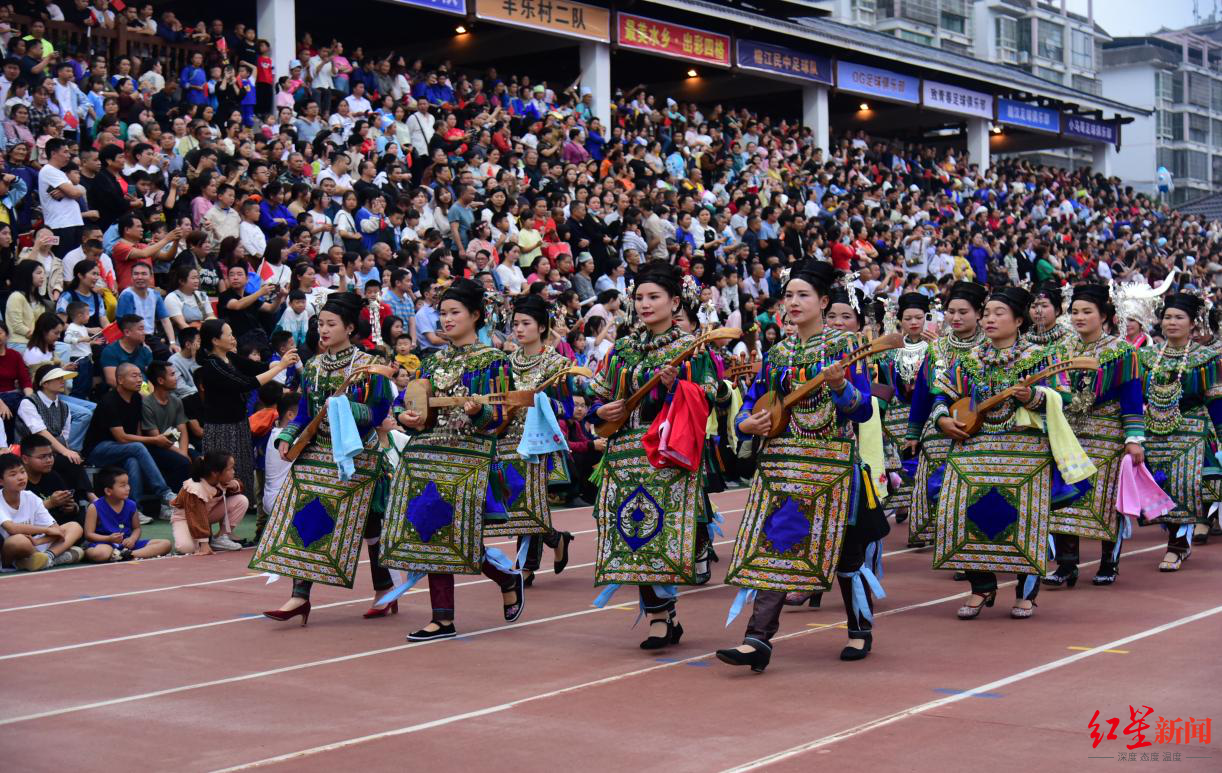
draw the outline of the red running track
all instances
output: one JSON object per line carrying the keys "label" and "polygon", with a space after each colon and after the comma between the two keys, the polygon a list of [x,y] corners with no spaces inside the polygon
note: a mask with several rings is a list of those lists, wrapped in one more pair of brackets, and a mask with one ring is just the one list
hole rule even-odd
{"label": "red running track", "polygon": [[[1043,589],[1036,617],[1018,622],[1007,617],[1013,587],[1002,588],[996,606],[968,623],[954,618],[967,587],[930,568],[930,551],[904,550],[905,526],[892,531],[883,582],[889,594],[877,604],[875,649],[863,662],[838,661],[845,634],[838,592],[827,595],[823,609],[786,611],[771,666],[762,676],[719,663],[711,653],[739,641],[746,618],[723,625],[734,590],[719,584],[746,495],[741,489],[712,497],[728,520],[712,584],[683,590],[678,611],[686,631],[682,644],[661,652],[642,652],[632,589],[624,589],[605,610],[592,607],[593,524],[588,509],[558,512],[557,526],[578,533],[569,567],[561,577],[541,572],[518,623],[504,624],[497,589],[480,577],[459,578],[457,640],[408,645],[403,636],[429,620],[427,593],[422,587],[403,597],[399,616],[369,621],[360,618],[372,595],[364,572],[355,591],[316,586],[310,626],[274,623],[255,615],[282,602],[290,587],[246,573],[249,552],[0,576],[0,761],[6,770],[195,770],[369,771],[505,769],[649,771],[805,770],[824,762],[846,771],[1101,769],[1128,751],[1129,705],[1153,707],[1145,740],[1155,742],[1157,717],[1221,719],[1222,544],[1200,547],[1177,575],[1157,573],[1162,532],[1141,528],[1127,546],[1119,583],[1111,588],[1090,587],[1091,563],[1076,589]],[[1179,754],[1172,770],[1222,771],[1222,745],[1211,739],[1134,748],[1136,765],[1144,754]],[[1121,718],[1116,737],[1093,748],[1088,723],[1097,708],[1104,734],[1110,717]],[[1093,556],[1098,544],[1084,541],[1084,553]]]}

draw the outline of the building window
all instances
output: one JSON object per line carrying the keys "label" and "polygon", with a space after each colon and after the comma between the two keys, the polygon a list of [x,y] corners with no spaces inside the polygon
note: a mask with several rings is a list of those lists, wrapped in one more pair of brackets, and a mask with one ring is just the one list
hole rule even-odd
{"label": "building window", "polygon": [[1033,50],[1031,34],[1031,19],[1026,18],[1013,21],[1015,21],[1017,47],[1020,57],[1020,63],[1023,63],[1024,53],[1028,61]]}
{"label": "building window", "polygon": [[1101,95],[1101,82],[1096,79],[1076,74],[1072,76],[1072,86],[1077,90],[1096,95]]}
{"label": "building window", "polygon": [[1063,84],[1063,74],[1059,71],[1050,68],[1039,66],[1034,67],[1034,74],[1039,77],[1056,83]]}
{"label": "building window", "polygon": [[1212,136],[1213,140],[1212,144],[1216,147],[1222,147],[1222,120],[1212,119],[1211,124]]}
{"label": "building window", "polygon": [[1094,38],[1089,33],[1074,29],[1072,33],[1072,65],[1077,68],[1085,70],[1093,70],[1094,46]]}
{"label": "building window", "polygon": [[1210,124],[1209,120],[1206,116],[1193,113],[1188,114],[1189,124],[1189,141],[1205,144],[1209,143],[1209,136]]}
{"label": "building window", "polygon": [[1165,168],[1173,174],[1175,173],[1174,166],[1174,152],[1171,148],[1159,147],[1156,153],[1156,166]]}
{"label": "building window", "polygon": [[1185,139],[1184,120],[1184,113],[1177,112],[1171,114],[1171,139],[1174,141],[1182,141]]}
{"label": "building window", "polygon": [[863,26],[870,27],[875,24],[876,0],[853,0],[853,10],[855,23]]}
{"label": "building window", "polygon": [[932,45],[934,40],[932,36],[926,35],[908,30],[904,29],[896,29],[896,35],[901,39],[925,45]]}
{"label": "building window", "polygon": [[1214,187],[1216,188],[1222,185],[1222,155],[1214,155],[1211,157],[1212,175],[1211,179]]}
{"label": "building window", "polygon": [[900,15],[909,20],[936,28],[939,20],[938,0],[904,0],[900,6]]}
{"label": "building window", "polygon": [[969,56],[973,53],[970,46],[952,40],[947,38],[941,39],[941,49],[948,51]]}
{"label": "building window", "polygon": [[1155,81],[1155,102],[1168,103],[1172,102],[1172,82],[1175,77],[1174,73],[1156,70],[1154,73]]}
{"label": "building window", "polygon": [[1177,114],[1164,110],[1158,110],[1156,114],[1157,122],[1157,138],[1161,140],[1171,140],[1173,131],[1172,125]]}
{"label": "building window", "polygon": [[1188,73],[1188,102],[1193,105],[1201,107],[1208,108],[1210,104],[1211,90],[1210,78],[1204,74],[1196,73]]}
{"label": "building window", "polygon": [[1013,17],[997,16],[995,22],[996,56],[999,61],[1012,63],[1017,61],[1017,38],[1016,21]]}
{"label": "building window", "polygon": [[1211,80],[1211,109],[1215,112],[1222,112],[1222,81],[1218,80]]}
{"label": "building window", "polygon": [[1200,180],[1208,180],[1209,168],[1209,155],[1203,151],[1187,150],[1187,177]]}
{"label": "building window", "polygon": [[1179,104],[1184,102],[1184,82],[1183,73],[1177,71],[1170,74],[1172,82],[1171,89],[1173,103]]}
{"label": "building window", "polygon": [[1064,61],[1064,30],[1063,26],[1042,21],[1038,26],[1038,56],[1057,61]]}
{"label": "building window", "polygon": [[966,26],[966,21],[965,17],[952,13],[948,13],[944,10],[941,14],[941,21],[940,25],[943,30],[960,34],[965,34]]}

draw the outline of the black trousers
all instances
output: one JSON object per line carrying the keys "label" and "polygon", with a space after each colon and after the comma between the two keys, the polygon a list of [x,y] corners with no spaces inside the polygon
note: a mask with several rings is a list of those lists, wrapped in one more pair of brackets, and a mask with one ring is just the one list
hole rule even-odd
{"label": "black trousers", "polygon": [[[1076,569],[1080,561],[1080,538],[1075,535],[1054,535],[1054,540],[1056,551],[1055,559],[1059,567],[1069,570]],[[1109,541],[1101,541],[1101,547],[1100,570],[1113,569],[1118,565],[1119,557],[1119,548],[1123,542],[1123,537],[1115,542]]]}
{"label": "black trousers", "polygon": [[[861,638],[872,631],[872,624],[866,613],[873,615],[873,597],[869,588],[858,574],[865,561],[867,544],[861,531],[857,527],[851,526],[846,529],[837,569],[837,579],[848,620],[848,638]],[[760,591],[756,594],[752,614],[745,633],[745,643],[766,646],[779,629],[779,620],[786,594],[782,591]],[[858,609],[854,601],[854,582],[862,583],[868,609]]]}
{"label": "black trousers", "polygon": [[[374,590],[379,592],[389,590],[394,586],[389,570],[380,564],[380,538],[382,530],[382,516],[371,511],[367,518],[363,535],[368,549],[370,572]],[[309,600],[313,582],[306,580],[293,580],[292,596]]]}
{"label": "black trousers", "polygon": [[[542,534],[530,535],[530,544],[523,564],[520,568],[525,571],[537,572],[540,567],[544,545],[553,549],[558,546],[561,538],[560,532],[554,529],[550,529]],[[519,551],[525,537],[519,536],[516,541]]]}

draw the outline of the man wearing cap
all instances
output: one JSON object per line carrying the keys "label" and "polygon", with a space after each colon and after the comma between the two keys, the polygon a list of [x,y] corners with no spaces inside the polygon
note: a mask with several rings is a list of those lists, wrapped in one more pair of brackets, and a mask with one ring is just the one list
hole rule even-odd
{"label": "man wearing cap", "polygon": [[583,251],[577,255],[577,270],[572,279],[572,286],[577,295],[579,301],[583,302],[595,296],[593,281],[594,269],[594,257],[588,252]]}

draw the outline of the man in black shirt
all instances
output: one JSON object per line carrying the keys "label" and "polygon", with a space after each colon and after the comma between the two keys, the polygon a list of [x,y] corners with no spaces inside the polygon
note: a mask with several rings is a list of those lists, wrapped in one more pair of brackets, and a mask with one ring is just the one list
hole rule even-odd
{"label": "man in black shirt", "polygon": [[98,214],[96,224],[104,231],[120,217],[131,210],[134,198],[129,198],[125,193],[119,181],[125,162],[122,148],[114,143],[103,148],[98,154],[102,167],[87,187],[87,193],[89,208]]}
{"label": "man in black shirt", "polygon": [[104,395],[94,413],[86,441],[89,463],[95,467],[110,466],[121,467],[128,473],[134,500],[155,498],[162,503],[161,518],[167,521],[170,517],[170,502],[176,495],[168,487],[159,467],[178,463],[182,457],[170,450],[172,443],[165,435],[147,436],[141,434],[142,402],[139,392],[143,378],[139,368],[129,363],[123,363],[117,367],[115,388]]}

